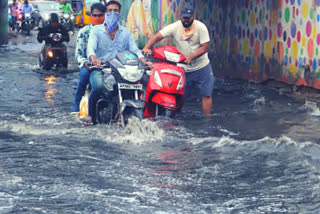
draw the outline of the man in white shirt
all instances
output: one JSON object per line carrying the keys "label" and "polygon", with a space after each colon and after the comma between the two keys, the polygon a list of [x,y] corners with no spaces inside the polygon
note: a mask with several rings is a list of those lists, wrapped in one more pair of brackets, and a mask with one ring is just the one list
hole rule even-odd
{"label": "man in white shirt", "polygon": [[180,16],[180,20],[168,25],[161,30],[149,40],[142,51],[147,54],[151,54],[150,48],[159,41],[166,37],[170,37],[174,39],[179,51],[186,56],[186,65],[183,66],[186,73],[186,83],[185,98],[190,96],[193,86],[196,86],[199,90],[199,94],[202,99],[202,112],[207,115],[211,113],[212,101],[212,94],[214,82],[214,77],[208,56],[208,52],[210,41],[209,34],[206,25],[195,19],[193,8],[186,6],[181,11]]}

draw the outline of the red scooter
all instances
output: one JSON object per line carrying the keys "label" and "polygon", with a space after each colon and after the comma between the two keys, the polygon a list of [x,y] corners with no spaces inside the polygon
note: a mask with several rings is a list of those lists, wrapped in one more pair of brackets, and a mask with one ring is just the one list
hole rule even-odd
{"label": "red scooter", "polygon": [[[174,117],[178,111],[182,108],[183,102],[183,98],[185,90],[185,73],[183,68],[178,66],[180,62],[181,63],[185,61],[185,56],[181,53],[175,47],[169,46],[165,46],[163,47],[153,48],[153,53],[151,61],[153,62],[153,68],[146,72],[150,75],[146,90],[145,98],[144,113],[144,118],[154,118],[158,116]],[[153,61],[157,60],[157,62]]]}

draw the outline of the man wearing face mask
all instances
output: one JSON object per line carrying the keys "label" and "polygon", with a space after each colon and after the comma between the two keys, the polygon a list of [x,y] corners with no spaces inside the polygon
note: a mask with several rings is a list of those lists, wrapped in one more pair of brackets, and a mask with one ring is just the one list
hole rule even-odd
{"label": "man wearing face mask", "polygon": [[[109,1],[106,5],[106,10],[105,21],[103,25],[94,26],[90,33],[87,50],[87,54],[88,58],[92,64],[99,67],[102,60],[106,61],[110,61],[111,59],[115,58],[118,53],[125,50],[129,50],[138,56],[142,63],[147,64],[149,63],[144,59],[142,52],[139,50],[131,33],[128,29],[124,27],[119,24],[120,19],[120,15],[121,5],[118,1]],[[103,72],[100,70],[93,70],[90,75],[90,82],[92,87],[89,98],[89,116],[86,121],[84,125],[92,125],[95,121],[96,108],[95,107],[96,103],[103,88]]]}
{"label": "man wearing face mask", "polygon": [[165,27],[149,40],[142,51],[147,54],[151,54],[150,48],[159,41],[167,37],[173,38],[179,51],[186,56],[186,65],[182,65],[186,73],[186,82],[185,99],[190,96],[193,86],[195,86],[199,89],[199,93],[202,99],[202,112],[207,115],[211,113],[212,101],[211,97],[214,83],[214,78],[208,55],[210,40],[209,34],[206,25],[195,19],[193,8],[188,5],[181,9],[180,20]]}
{"label": "man wearing face mask", "polygon": [[77,38],[76,46],[75,51],[75,58],[77,62],[78,66],[80,70],[80,74],[77,86],[76,94],[75,95],[74,102],[71,114],[79,114],[79,107],[81,99],[84,94],[86,87],[89,82],[89,78],[90,74],[89,70],[87,52],[87,46],[90,32],[93,26],[103,24],[105,19],[105,14],[106,10],[105,6],[100,3],[96,3],[91,6],[91,10],[90,17],[91,23],[82,28],[79,32]]}

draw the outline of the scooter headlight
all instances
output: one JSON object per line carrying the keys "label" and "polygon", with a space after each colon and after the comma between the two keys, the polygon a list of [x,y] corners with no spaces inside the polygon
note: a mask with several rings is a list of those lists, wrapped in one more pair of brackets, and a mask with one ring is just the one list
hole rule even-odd
{"label": "scooter headlight", "polygon": [[48,19],[49,21],[50,15],[49,14],[45,14],[43,17],[43,19],[47,21]]}
{"label": "scooter headlight", "polygon": [[73,21],[74,20],[74,16],[72,16],[69,18]]}
{"label": "scooter headlight", "polygon": [[53,56],[53,51],[49,50],[47,54],[51,59]]}
{"label": "scooter headlight", "polygon": [[180,90],[182,88],[183,84],[183,76],[181,76],[176,88],[176,90]]}
{"label": "scooter headlight", "polygon": [[179,54],[166,51],[164,51],[164,54],[167,60],[173,62],[177,62],[175,63],[179,62],[181,55]]}
{"label": "scooter headlight", "polygon": [[26,13],[25,16],[25,18],[30,18],[32,16],[28,13]]}
{"label": "scooter headlight", "polygon": [[155,71],[154,79],[157,84],[161,87],[162,87],[162,82],[160,77],[158,71]]}

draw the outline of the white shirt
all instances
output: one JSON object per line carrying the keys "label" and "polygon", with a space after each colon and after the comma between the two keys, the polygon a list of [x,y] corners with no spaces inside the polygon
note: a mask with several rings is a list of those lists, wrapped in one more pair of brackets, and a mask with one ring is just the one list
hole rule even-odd
{"label": "white shirt", "polygon": [[[182,24],[180,20],[179,20],[163,28],[160,32],[163,37],[167,37],[171,36],[175,40],[178,50],[187,57],[194,53],[199,49],[201,45],[210,41],[209,33],[206,26],[201,22],[197,20],[194,20],[195,30],[192,36],[186,39],[183,37],[182,28]],[[186,72],[190,72],[198,70],[208,65],[210,61],[208,57],[208,53],[204,53],[204,54],[192,60],[190,65],[183,65]]]}

